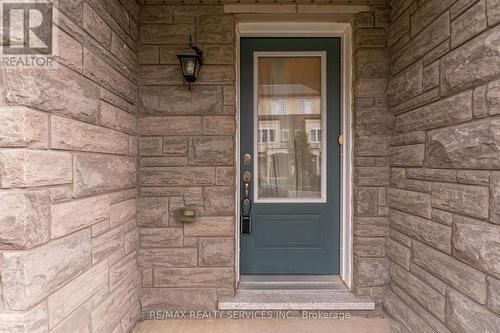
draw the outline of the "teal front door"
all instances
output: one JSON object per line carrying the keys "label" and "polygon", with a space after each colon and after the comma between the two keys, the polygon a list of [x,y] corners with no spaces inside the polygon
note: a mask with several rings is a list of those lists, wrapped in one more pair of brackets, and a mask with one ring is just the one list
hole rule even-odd
{"label": "teal front door", "polygon": [[339,38],[242,38],[240,45],[240,97],[241,209],[240,268],[241,274],[338,274],[340,245],[340,147],[338,143],[340,132],[340,75],[341,47]]}

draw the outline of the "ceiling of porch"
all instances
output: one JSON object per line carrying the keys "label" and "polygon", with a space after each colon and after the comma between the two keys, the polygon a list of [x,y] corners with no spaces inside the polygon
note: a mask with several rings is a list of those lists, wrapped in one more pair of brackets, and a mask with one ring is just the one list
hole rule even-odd
{"label": "ceiling of porch", "polygon": [[342,5],[385,5],[387,0],[137,0],[141,4],[184,4],[188,5],[201,4],[309,4]]}

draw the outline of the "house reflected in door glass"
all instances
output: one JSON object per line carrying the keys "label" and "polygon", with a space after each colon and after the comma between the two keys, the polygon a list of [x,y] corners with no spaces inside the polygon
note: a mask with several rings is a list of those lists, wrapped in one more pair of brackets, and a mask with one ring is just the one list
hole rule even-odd
{"label": "house reflected in door glass", "polygon": [[257,182],[259,199],[321,199],[323,137],[322,118],[322,60],[320,56],[288,57],[270,57],[258,57],[257,119],[258,123],[256,136],[258,156],[257,163]]}

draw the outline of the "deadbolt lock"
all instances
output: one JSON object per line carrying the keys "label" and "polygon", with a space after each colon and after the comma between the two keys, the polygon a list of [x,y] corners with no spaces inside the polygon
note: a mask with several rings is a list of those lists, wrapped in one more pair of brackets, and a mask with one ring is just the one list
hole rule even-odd
{"label": "deadbolt lock", "polygon": [[249,183],[251,181],[252,175],[250,171],[245,171],[242,178],[244,183]]}
{"label": "deadbolt lock", "polygon": [[244,165],[247,165],[251,163],[252,158],[250,154],[246,153],[245,155],[244,153],[243,160]]}

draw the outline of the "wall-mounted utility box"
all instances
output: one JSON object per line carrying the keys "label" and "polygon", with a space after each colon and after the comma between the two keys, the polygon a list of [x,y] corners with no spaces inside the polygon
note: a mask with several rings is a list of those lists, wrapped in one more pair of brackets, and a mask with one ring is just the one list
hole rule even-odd
{"label": "wall-mounted utility box", "polygon": [[187,207],[184,207],[177,209],[177,220],[180,222],[184,223],[188,223],[195,222],[197,219],[197,213],[195,209],[193,208]]}

